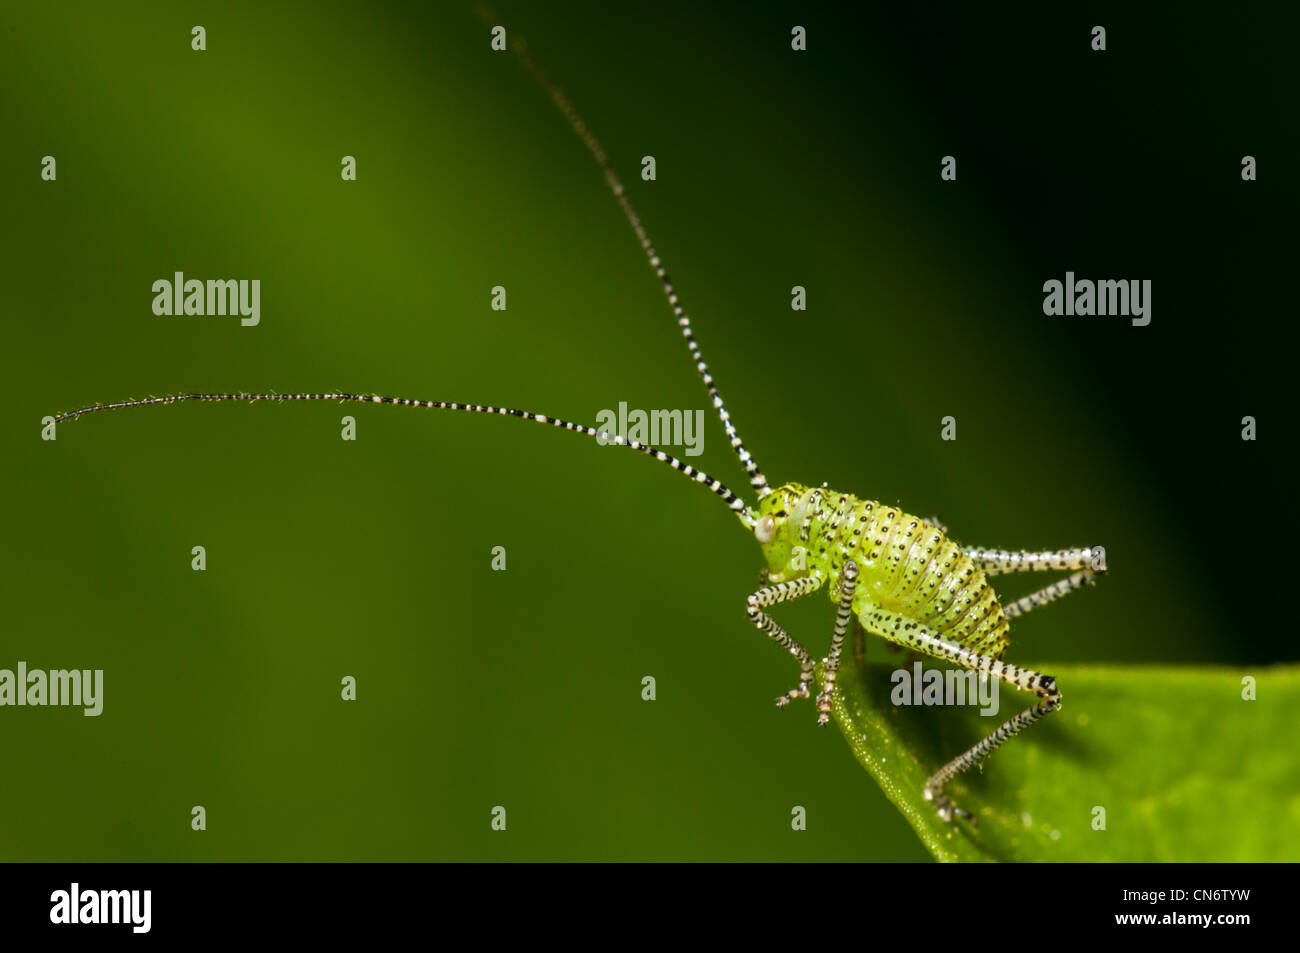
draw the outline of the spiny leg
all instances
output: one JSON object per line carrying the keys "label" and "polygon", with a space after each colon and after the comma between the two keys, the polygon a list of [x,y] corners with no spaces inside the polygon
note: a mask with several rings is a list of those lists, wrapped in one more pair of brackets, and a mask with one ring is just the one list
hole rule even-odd
{"label": "spiny leg", "polygon": [[990,575],[1018,572],[1046,571],[1051,570],[1069,571],[1091,569],[1098,573],[1105,572],[1104,549],[1098,546],[1094,547],[1032,552],[983,549],[978,547],[965,548],[964,554],[972,560],[977,568]]}
{"label": "spiny leg", "polygon": [[1072,592],[1091,584],[1099,574],[1090,569],[1084,569],[1013,602],[1002,606],[1003,613],[1007,619],[1018,617],[1036,608],[1050,603]]}
{"label": "spiny leg", "polygon": [[974,746],[945,765],[927,780],[923,793],[924,799],[934,802],[941,818],[949,822],[954,814],[965,817],[977,826],[977,820],[972,814],[957,807],[943,792],[944,785],[956,775],[978,764],[1005,741],[1042,717],[1058,709],[1061,703],[1061,693],[1056,689],[1054,677],[1030,673],[1038,678],[1040,688],[1036,693],[1042,700],[1004,723]]}
{"label": "spiny leg", "polygon": [[1018,689],[1036,694],[1040,701],[1003,724],[977,744],[942,767],[927,780],[923,793],[925,799],[934,803],[941,818],[950,822],[955,814],[977,824],[977,818],[958,807],[943,792],[944,785],[958,774],[982,762],[992,751],[1027,726],[1060,707],[1061,697],[1054,677],[1004,662],[945,640],[928,627],[895,613],[875,607],[864,624],[870,631],[887,639],[905,644],[934,657],[948,660],[982,674],[989,674]]}
{"label": "spiny leg", "polygon": [[1104,548],[1100,547],[1087,548],[1037,552],[1014,552],[973,548],[965,550],[965,554],[988,575],[1051,570],[1075,570],[1071,575],[1002,607],[1007,619],[1017,617],[1092,583],[1096,577],[1106,572]]}
{"label": "spiny leg", "polygon": [[832,698],[846,631],[854,616],[852,605],[859,572],[857,564],[852,560],[847,560],[842,568],[839,605],[829,651],[824,665],[821,691],[816,701],[819,726],[828,723],[833,707]]}
{"label": "spiny leg", "polygon": [[814,663],[804,647],[788,635],[778,623],[761,610],[776,604],[802,597],[816,591],[823,584],[820,577],[811,576],[765,587],[747,597],[746,610],[751,622],[794,656],[801,666],[800,682],[796,688],[777,699],[777,706],[784,706],[787,702],[796,698],[809,696],[809,685],[814,676]]}

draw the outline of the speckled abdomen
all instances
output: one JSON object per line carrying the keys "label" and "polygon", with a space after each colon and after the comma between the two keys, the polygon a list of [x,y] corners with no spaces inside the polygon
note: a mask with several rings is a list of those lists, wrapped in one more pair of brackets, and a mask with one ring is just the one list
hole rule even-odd
{"label": "speckled abdomen", "polygon": [[843,507],[823,528],[836,537],[831,564],[831,593],[837,592],[839,571],[847,557],[857,561],[861,575],[854,604],[855,613],[866,625],[866,616],[874,606],[895,612],[926,626],[942,639],[995,658],[1002,656],[1009,644],[1008,625],[995,593],[986,576],[958,546],[933,525],[923,519],[875,501],[855,500],[847,513]]}

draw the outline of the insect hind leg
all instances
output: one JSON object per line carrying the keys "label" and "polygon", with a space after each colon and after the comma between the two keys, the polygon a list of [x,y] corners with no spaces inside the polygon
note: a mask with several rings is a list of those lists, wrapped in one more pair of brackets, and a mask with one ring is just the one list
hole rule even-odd
{"label": "insect hind leg", "polygon": [[1073,571],[1070,575],[1037,591],[1003,606],[1004,615],[1009,619],[1019,616],[1093,583],[1096,577],[1106,572],[1105,552],[1102,546],[1038,552],[994,550],[970,548],[963,551],[986,575],[1053,570]]}
{"label": "insect hind leg", "polygon": [[962,810],[944,793],[944,786],[955,776],[980,763],[1002,744],[1031,724],[1061,707],[1061,695],[1052,676],[1010,664],[945,640],[928,627],[899,614],[873,607],[863,624],[869,631],[930,655],[997,678],[1018,689],[1036,694],[1040,701],[1004,723],[978,743],[943,766],[928,779],[923,790],[924,799],[933,803],[943,821],[951,821],[954,815],[964,817],[977,825],[977,820],[970,812]]}
{"label": "insect hind leg", "polygon": [[980,763],[999,746],[1029,725],[1058,709],[1061,704],[1061,694],[1051,676],[1031,673],[1040,680],[1039,702],[1005,722],[977,744],[946,764],[928,779],[923,791],[923,798],[934,803],[941,818],[949,822],[955,814],[966,818],[977,825],[974,815],[957,807],[943,791],[944,785],[956,775]]}
{"label": "insect hind leg", "polygon": [[977,547],[964,548],[963,553],[975,563],[976,568],[981,570],[987,575],[996,575],[1008,573],[1058,570],[1071,571],[1090,569],[1099,574],[1106,571],[1104,546],[1047,551],[1020,551],[994,550]]}
{"label": "insect hind leg", "polygon": [[1002,606],[1005,617],[1009,619],[1023,615],[1034,609],[1048,604],[1066,595],[1092,584],[1098,573],[1090,569],[1084,569],[1076,572],[1035,592]]}

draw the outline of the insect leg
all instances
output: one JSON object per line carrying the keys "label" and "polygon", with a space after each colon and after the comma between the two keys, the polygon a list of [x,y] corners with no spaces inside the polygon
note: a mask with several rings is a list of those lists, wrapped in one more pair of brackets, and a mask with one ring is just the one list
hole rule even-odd
{"label": "insect leg", "polygon": [[819,726],[828,723],[833,707],[832,698],[846,631],[854,616],[852,604],[859,572],[856,562],[850,559],[846,561],[842,569],[840,600],[829,651],[824,665],[821,691],[816,701]]}
{"label": "insect leg", "polygon": [[1002,606],[1005,617],[1009,619],[1020,616],[1038,607],[1048,604],[1065,595],[1091,584],[1099,573],[1089,569],[1082,569],[1067,577],[1013,602]]}
{"label": "insect leg", "polygon": [[808,687],[814,675],[814,664],[806,649],[798,642],[789,636],[782,627],[761,609],[801,597],[816,591],[822,584],[821,577],[809,576],[797,580],[767,586],[748,596],[746,610],[751,622],[794,656],[801,666],[800,684],[794,689],[777,699],[777,706],[783,706],[794,698],[810,696]]}
{"label": "insect leg", "polygon": [[1016,666],[971,650],[943,639],[926,626],[887,610],[873,608],[864,623],[868,630],[885,638],[905,644],[934,657],[948,660],[967,668],[991,675],[1021,690],[1035,693],[1041,700],[1003,724],[977,744],[942,767],[927,780],[923,793],[925,799],[934,803],[941,818],[948,822],[955,814],[977,823],[973,815],[957,807],[943,792],[944,785],[956,775],[980,763],[997,747],[1024,728],[1060,707],[1061,695],[1052,676]]}
{"label": "insect leg", "polygon": [[1098,572],[1105,572],[1104,551],[1103,547],[1094,547],[1035,552],[994,550],[972,547],[964,550],[964,554],[974,562],[977,568],[989,575],[1017,572],[1025,572],[1055,570],[1069,571],[1092,569]]}
{"label": "insect leg", "polygon": [[947,528],[945,524],[936,517],[931,517],[924,520],[925,524],[934,528],[946,536],[947,534]]}

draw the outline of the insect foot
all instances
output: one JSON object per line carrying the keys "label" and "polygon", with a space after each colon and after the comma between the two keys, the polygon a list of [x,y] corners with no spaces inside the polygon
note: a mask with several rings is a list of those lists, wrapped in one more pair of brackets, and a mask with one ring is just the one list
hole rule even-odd
{"label": "insect foot", "polygon": [[796,688],[777,698],[776,703],[777,707],[783,707],[790,701],[800,698],[806,698],[811,697],[807,680],[802,680]]}
{"label": "insect foot", "polygon": [[832,696],[828,692],[818,696],[817,703],[818,714],[817,723],[819,726],[828,724],[833,710]]}

